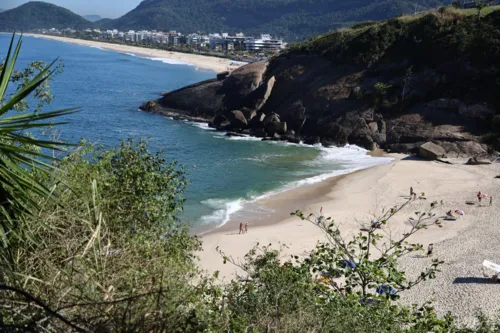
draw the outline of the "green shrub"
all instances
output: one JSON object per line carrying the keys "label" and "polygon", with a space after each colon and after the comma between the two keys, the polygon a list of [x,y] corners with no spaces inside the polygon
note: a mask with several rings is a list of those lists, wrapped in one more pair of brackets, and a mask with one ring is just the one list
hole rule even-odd
{"label": "green shrub", "polygon": [[[58,170],[48,175],[36,174],[40,181],[52,187],[59,200],[55,202],[43,199],[42,209],[27,225],[39,225],[35,240],[28,239],[15,245],[15,270],[5,272],[7,284],[39,297],[51,308],[68,320],[89,331],[155,331],[184,332],[186,328],[197,323],[191,321],[194,310],[202,299],[200,295],[206,280],[200,277],[195,264],[194,251],[198,250],[200,244],[196,237],[188,235],[188,227],[178,221],[177,214],[182,208],[182,191],[186,182],[183,171],[174,163],[167,165],[162,153],[152,154],[147,149],[147,142],[123,142],[119,149],[108,151],[90,146],[82,146],[57,164]],[[4,297],[2,303],[5,322],[19,327],[26,326],[57,332],[67,331],[68,326],[28,300],[13,302]],[[40,318],[48,317],[45,321],[39,323]],[[191,284],[197,278],[198,284]],[[15,293],[11,296],[18,299]]]}

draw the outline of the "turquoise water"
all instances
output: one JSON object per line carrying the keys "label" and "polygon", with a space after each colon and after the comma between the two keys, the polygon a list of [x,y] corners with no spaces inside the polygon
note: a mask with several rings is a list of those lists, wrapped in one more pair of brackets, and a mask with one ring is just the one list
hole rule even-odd
{"label": "turquoise water", "polygon": [[[81,106],[81,112],[68,117],[70,124],[62,126],[61,138],[74,144],[83,137],[97,141],[107,147],[116,147],[122,139],[147,137],[153,150],[163,149],[168,158],[179,161],[187,170],[191,183],[186,193],[187,200],[183,218],[197,226],[214,227],[224,224],[232,214],[245,207],[245,204],[263,195],[308,183],[316,182],[331,176],[382,163],[387,161],[367,157],[364,151],[355,147],[345,148],[326,148],[258,141],[254,139],[228,138],[210,129],[204,124],[175,121],[162,116],[149,114],[138,110],[138,106],[144,102],[158,97],[160,93],[178,88],[195,82],[214,77],[215,73],[197,70],[195,67],[162,59],[155,60],[88,47],[30,37],[25,37],[17,68],[23,68],[29,61],[40,60],[48,62],[59,56],[64,66],[64,72],[56,76],[52,85],[55,98],[51,106],[46,110]],[[5,56],[11,36],[0,34],[0,56]]]}

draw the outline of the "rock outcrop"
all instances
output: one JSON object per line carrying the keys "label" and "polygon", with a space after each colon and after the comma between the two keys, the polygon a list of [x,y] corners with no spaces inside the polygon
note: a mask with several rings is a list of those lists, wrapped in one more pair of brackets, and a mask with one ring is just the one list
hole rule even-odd
{"label": "rock outcrop", "polygon": [[[336,145],[355,144],[370,150],[380,148],[393,152],[417,153],[430,142],[441,148],[430,150],[429,154],[453,157],[465,157],[487,155],[492,149],[483,143],[483,137],[492,131],[492,119],[497,114],[500,103],[495,95],[477,88],[495,80],[495,66],[470,58],[447,57],[448,53],[442,52],[443,57],[436,56],[428,61],[410,52],[407,48],[416,48],[404,35],[390,48],[370,60],[352,60],[337,53],[317,52],[306,50],[291,51],[268,62],[262,61],[243,66],[229,74],[221,73],[216,79],[207,81],[165,94],[158,100],[146,103],[141,108],[146,111],[200,118],[219,130],[237,131],[256,136],[311,144]],[[444,47],[428,39],[427,47]],[[489,55],[492,62],[497,58]]]}

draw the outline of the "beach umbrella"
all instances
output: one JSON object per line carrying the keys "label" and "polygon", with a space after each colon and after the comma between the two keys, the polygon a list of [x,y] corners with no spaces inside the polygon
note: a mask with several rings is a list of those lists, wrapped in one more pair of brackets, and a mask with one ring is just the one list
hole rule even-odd
{"label": "beach umbrella", "polygon": [[465,214],[463,210],[455,210],[455,213],[461,216],[464,216]]}
{"label": "beach umbrella", "polygon": [[393,287],[389,285],[382,285],[376,289],[376,292],[380,295],[387,294],[391,295],[395,295],[397,292],[397,290]]}

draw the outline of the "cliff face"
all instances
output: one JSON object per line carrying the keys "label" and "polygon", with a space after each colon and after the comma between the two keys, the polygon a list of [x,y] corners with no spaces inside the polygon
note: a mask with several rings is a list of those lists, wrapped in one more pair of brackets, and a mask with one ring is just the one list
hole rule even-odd
{"label": "cliff face", "polygon": [[441,145],[450,156],[487,154],[488,147],[484,142],[496,144],[498,140],[492,125],[500,105],[498,93],[500,51],[493,45],[500,45],[500,13],[496,12],[478,22],[475,17],[464,17],[455,13],[432,14],[407,22],[395,19],[372,26],[325,35],[298,47],[268,63],[261,62],[242,67],[229,75],[166,94],[160,100],[144,104],[142,109],[153,112],[173,112],[178,115],[201,118],[212,123],[214,128],[277,140],[300,141],[330,145],[354,144],[370,149],[378,147],[393,151],[406,152],[415,151],[423,142],[433,141]]}

